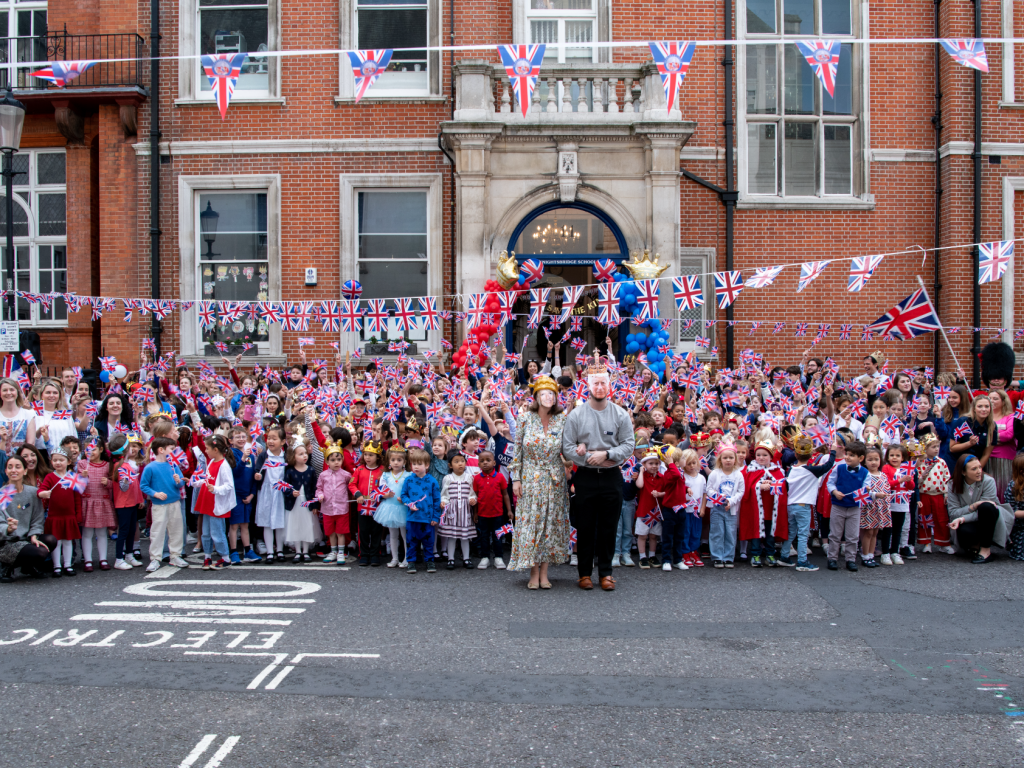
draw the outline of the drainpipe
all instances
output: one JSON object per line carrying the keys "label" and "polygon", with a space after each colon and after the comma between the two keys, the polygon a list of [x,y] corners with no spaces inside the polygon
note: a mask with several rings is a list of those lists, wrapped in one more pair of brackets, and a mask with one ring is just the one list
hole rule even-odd
{"label": "drainpipe", "polygon": [[[981,239],[981,232],[982,134],[982,84],[980,70],[974,70],[974,150],[972,154],[974,177],[973,214],[973,243],[978,244]],[[973,307],[972,386],[977,389],[980,385],[981,318],[979,274],[980,254],[979,247],[975,245],[973,249]],[[981,0],[974,0],[974,37],[981,38]]]}
{"label": "drainpipe", "polygon": [[[935,170],[934,247],[933,299],[937,312],[940,304],[940,292],[942,287],[940,279],[940,265],[941,253],[938,249],[941,245],[942,180],[940,152],[942,125],[942,93],[940,67],[942,53],[940,44],[935,44],[935,111],[932,121],[935,132]],[[940,370],[940,341],[939,334],[934,334],[933,367],[936,376]],[[934,37],[940,39],[940,10],[941,0],[934,0]]]}
{"label": "drainpipe", "polygon": [[[150,37],[151,49],[150,71],[151,79],[150,93],[151,109],[150,142],[151,187],[150,194],[150,227],[151,291],[153,300],[160,300],[160,273],[159,252],[161,231],[159,224],[160,184],[160,158],[159,145],[160,139],[159,118],[160,30],[159,23],[160,0],[151,0],[151,33]],[[151,329],[151,334],[155,341],[156,351],[153,357],[159,357],[161,350],[161,324],[153,314]]]}
{"label": "drainpipe", "polygon": [[[724,110],[726,175],[725,184],[725,193],[720,196],[725,207],[726,223],[726,271],[733,270],[734,243],[734,210],[738,195],[734,183],[733,149],[734,139],[733,88],[733,54],[734,46],[726,44],[724,48],[723,66],[724,70]],[[726,367],[732,368],[734,363],[734,330],[731,322],[734,317],[734,308],[731,302],[727,308],[726,351]],[[726,41],[733,40],[732,24],[733,0],[724,0],[724,33]]]}

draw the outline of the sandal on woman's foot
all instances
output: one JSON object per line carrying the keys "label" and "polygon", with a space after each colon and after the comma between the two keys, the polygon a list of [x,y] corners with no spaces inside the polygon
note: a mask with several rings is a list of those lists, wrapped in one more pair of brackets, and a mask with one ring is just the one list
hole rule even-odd
{"label": "sandal on woman's foot", "polygon": [[542,590],[543,589],[547,590],[552,588],[552,586],[551,582],[547,581],[548,582],[541,582],[539,586]]}
{"label": "sandal on woman's foot", "polygon": [[528,581],[527,588],[530,590],[535,590],[539,589],[539,584],[531,581]]}

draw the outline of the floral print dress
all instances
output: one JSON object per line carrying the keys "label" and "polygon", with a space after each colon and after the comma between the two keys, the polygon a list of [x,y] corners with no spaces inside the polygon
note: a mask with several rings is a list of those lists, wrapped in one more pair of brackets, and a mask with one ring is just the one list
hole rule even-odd
{"label": "floral print dress", "polygon": [[522,482],[521,496],[517,502],[511,560],[508,566],[509,570],[524,570],[541,563],[563,563],[569,551],[569,532],[567,483],[562,458],[562,433],[566,418],[565,412],[551,416],[546,434],[538,414],[528,410],[518,423],[514,458],[509,468],[512,480]]}

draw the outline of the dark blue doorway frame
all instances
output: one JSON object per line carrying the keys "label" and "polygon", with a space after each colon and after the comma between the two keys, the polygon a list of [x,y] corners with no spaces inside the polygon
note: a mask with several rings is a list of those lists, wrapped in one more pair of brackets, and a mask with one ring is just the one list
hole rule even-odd
{"label": "dark blue doorway frame", "polygon": [[[620,229],[604,211],[590,204],[583,202],[564,203],[556,200],[544,204],[535,209],[523,218],[511,235],[507,248],[511,252],[519,238],[529,225],[537,218],[553,210],[566,208],[584,211],[598,218],[612,233],[619,248],[619,253],[589,254],[533,254],[516,252],[516,258],[520,263],[526,259],[535,259],[547,266],[579,266],[590,264],[599,259],[609,259],[620,265],[629,258],[626,241]],[[505,330],[505,339],[506,349],[512,350],[514,345],[513,332],[513,323],[507,323]],[[618,328],[625,324],[628,329],[629,319],[624,317]]]}

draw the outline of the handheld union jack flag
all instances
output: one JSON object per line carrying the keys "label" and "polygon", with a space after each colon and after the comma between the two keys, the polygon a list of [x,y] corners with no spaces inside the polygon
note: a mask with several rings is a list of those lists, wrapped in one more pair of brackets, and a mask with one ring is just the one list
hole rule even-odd
{"label": "handheld union jack flag", "polygon": [[659,317],[659,309],[658,304],[660,296],[660,284],[658,279],[637,281],[636,285],[638,289],[637,298],[637,302],[640,308],[639,313],[637,317],[641,323]]}
{"label": "handheld union jack flag", "polygon": [[853,499],[861,506],[868,504],[871,500],[870,492],[865,488],[862,487],[853,493]]}
{"label": "handheld union jack flag", "polygon": [[392,55],[392,49],[375,49],[373,50],[355,50],[347,52],[353,72],[355,88],[355,101],[357,104],[388,66]]}
{"label": "handheld union jack flag", "polygon": [[294,491],[294,487],[290,484],[282,480],[283,481],[278,481],[273,484],[273,489],[284,493]]}
{"label": "handheld union jack flag", "polygon": [[944,49],[958,62],[967,67],[977,69],[983,72],[989,72],[987,57],[982,40],[969,38],[967,39],[944,39],[940,41]]}
{"label": "handheld union jack flag", "polygon": [[849,276],[848,289],[849,292],[858,292],[863,288],[867,281],[873,274],[873,272],[883,259],[883,255],[873,255],[875,256],[858,257],[853,259]]}
{"label": "handheld union jack flag", "polygon": [[608,282],[598,285],[598,322],[604,325],[609,326],[618,325],[621,321],[618,310],[619,300],[618,294],[619,288],[619,283]]}
{"label": "handheld union jack flag", "polygon": [[365,318],[366,329],[375,335],[384,333],[386,329],[389,316],[388,310],[385,307],[385,300],[381,299],[368,299],[369,309]]}
{"label": "handheld union jack flag", "polygon": [[31,76],[51,81],[59,87],[64,87],[70,82],[90,69],[98,62],[93,60],[75,60],[73,61],[57,61],[51,62],[44,68],[32,73]]}
{"label": "handheld union jack flag", "polygon": [[1024,421],[1024,399],[1018,401],[1014,414],[1014,419],[1017,420]]}
{"label": "handheld union jack flag", "polygon": [[715,506],[727,506],[729,503],[728,497],[721,493],[714,491],[709,491],[706,495],[708,502]]}
{"label": "handheld union jack flag", "polygon": [[422,321],[425,330],[435,331],[439,328],[440,324],[435,297],[422,297],[418,299]]}
{"label": "handheld union jack flag", "polygon": [[686,275],[672,278],[674,297],[678,311],[691,310],[704,304],[704,299],[698,275]]}
{"label": "handheld union jack flag", "polygon": [[755,275],[747,280],[745,284],[747,287],[762,288],[770,286],[778,276],[783,268],[781,265],[776,267],[756,268]]}
{"label": "handheld union jack flag", "polygon": [[506,524],[495,530],[495,536],[498,538],[502,538],[505,534],[514,534],[514,529],[512,524]]}
{"label": "handheld union jack flag", "polygon": [[710,338],[701,336],[695,336],[695,344],[696,348],[701,350],[706,351],[710,348]]}
{"label": "handheld union jack flag", "polygon": [[724,309],[734,302],[743,288],[743,281],[740,271],[730,271],[726,272],[714,272],[715,288],[719,308]]}
{"label": "handheld union jack flag", "polygon": [[865,329],[877,334],[888,335],[898,339],[905,340],[941,329],[941,324],[926,292],[922,289],[918,289]]}
{"label": "handheld union jack flag", "polygon": [[800,292],[821,275],[830,262],[828,261],[821,261],[819,262],[811,262],[802,264],[801,269],[801,275],[798,286],[797,292]]}
{"label": "handheld union jack flag", "polygon": [[974,434],[969,425],[965,422],[954,429],[954,436],[958,441],[968,438]]}
{"label": "handheld union jack flag", "polygon": [[838,66],[840,57],[841,45],[840,41],[812,40],[795,41],[798,48],[822,83],[830,97],[834,97],[834,91]]}
{"label": "handheld union jack flag", "polygon": [[244,53],[226,53],[206,55],[201,56],[201,63],[205,73],[209,79],[222,119],[226,119],[226,113],[230,99],[233,95],[242,66],[249,54]]}
{"label": "handheld union jack flag", "polygon": [[880,431],[885,435],[898,438],[903,430],[904,426],[901,420],[896,415],[889,415],[880,423]]}
{"label": "handheld union jack flag", "polygon": [[498,50],[502,63],[511,82],[513,92],[518,100],[523,118],[527,116],[529,108],[531,97],[535,87],[546,48],[544,44],[530,46],[524,45],[498,45]]}
{"label": "handheld union jack flag", "polygon": [[687,72],[695,50],[695,42],[689,41],[671,41],[669,42],[649,42],[650,47],[665,90],[667,110],[671,114],[680,87]]}
{"label": "handheld union jack flag", "polygon": [[617,266],[615,262],[609,258],[605,260],[596,260],[593,265],[593,273],[596,281],[599,283],[612,281],[617,270]]}
{"label": "handheld union jack flag", "polygon": [[983,244],[979,246],[979,285],[997,280],[1003,276],[1014,254],[1014,241],[1010,240]]}

